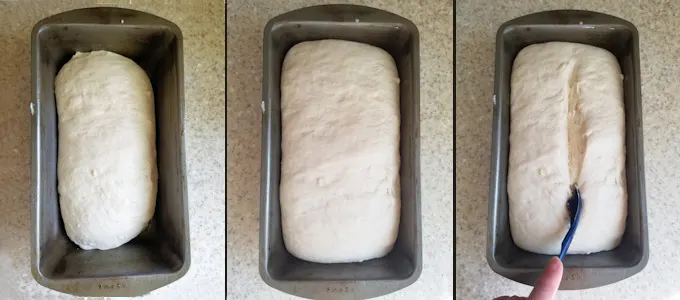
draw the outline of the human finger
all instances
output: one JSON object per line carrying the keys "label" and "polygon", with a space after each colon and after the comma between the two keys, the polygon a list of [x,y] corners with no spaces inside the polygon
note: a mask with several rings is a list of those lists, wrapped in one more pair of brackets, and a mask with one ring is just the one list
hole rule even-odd
{"label": "human finger", "polygon": [[545,267],[543,272],[537,281],[533,290],[528,298],[530,300],[553,300],[561,282],[563,271],[563,263],[556,257],[552,257]]}

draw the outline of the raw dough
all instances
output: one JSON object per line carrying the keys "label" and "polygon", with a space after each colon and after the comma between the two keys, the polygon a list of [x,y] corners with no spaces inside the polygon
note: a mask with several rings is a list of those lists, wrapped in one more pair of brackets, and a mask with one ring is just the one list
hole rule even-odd
{"label": "raw dough", "polygon": [[58,119],[58,187],[60,208],[67,236],[83,250],[96,249],[104,250],[118,247],[136,237],[147,225],[154,213],[157,188],[154,103],[152,86],[145,72],[132,60],[114,53],[103,51],[76,54],[58,73],[55,84]]}
{"label": "raw dough", "polygon": [[558,42],[531,45],[520,51],[514,62],[511,83],[511,111],[508,189],[511,232],[516,246],[531,252],[554,255],[559,253],[562,241],[569,227],[569,220],[566,202],[570,195],[572,184],[577,183],[582,194],[583,204],[579,226],[568,252],[570,254],[586,254],[614,249],[619,243],[624,231],[627,212],[627,198],[625,169],[625,127],[623,101],[622,74],[616,58],[606,50],[588,45]]}
{"label": "raw dough", "polygon": [[321,263],[358,262],[383,256],[391,251],[398,232],[400,205],[399,162],[399,80],[396,66],[391,56],[382,49],[361,43],[336,40],[323,40],[299,43],[289,50],[283,63],[281,89],[282,147],[280,198],[283,235],[286,248],[293,255],[304,260]]}

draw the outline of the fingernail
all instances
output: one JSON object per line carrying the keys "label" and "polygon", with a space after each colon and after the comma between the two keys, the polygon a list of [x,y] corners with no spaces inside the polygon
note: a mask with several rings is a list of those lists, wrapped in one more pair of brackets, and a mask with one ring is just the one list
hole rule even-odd
{"label": "fingernail", "polygon": [[559,258],[557,257],[552,257],[549,262],[547,268],[551,270],[555,270],[559,268]]}

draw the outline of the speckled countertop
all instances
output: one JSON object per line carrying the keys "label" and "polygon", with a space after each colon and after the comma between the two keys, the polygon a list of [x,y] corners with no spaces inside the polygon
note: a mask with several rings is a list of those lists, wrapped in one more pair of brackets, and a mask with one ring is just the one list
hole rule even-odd
{"label": "speckled countertop", "polygon": [[29,107],[30,99],[30,36],[33,25],[41,19],[53,14],[76,8],[106,5],[137,9],[163,17],[177,24],[183,32],[184,44],[186,151],[187,155],[189,204],[191,233],[191,269],[181,280],[148,294],[144,299],[224,299],[225,291],[225,204],[225,122],[224,21],[224,1],[173,1],[169,0],[151,1],[127,0],[123,1],[105,0],[98,1],[0,0],[0,291],[2,299],[12,300],[35,299],[79,299],[49,290],[37,284],[32,277],[30,270],[30,121]]}
{"label": "speckled countertop", "polygon": [[495,32],[503,22],[533,12],[556,9],[583,9],[597,11],[627,19],[637,26],[640,38],[643,117],[650,254],[649,263],[642,272],[626,280],[604,287],[580,291],[566,291],[558,293],[557,299],[646,299],[670,300],[680,299],[680,259],[680,233],[680,204],[680,184],[680,167],[678,142],[680,138],[680,69],[677,64],[680,59],[680,1],[618,1],[612,0],[564,1],[535,1],[529,0],[501,1],[456,0],[456,9],[456,238],[456,299],[487,299],[506,294],[528,295],[530,287],[507,280],[492,272],[485,261],[487,206],[491,136],[491,116],[493,87]]}
{"label": "speckled countertop", "polygon": [[326,3],[343,3],[364,4],[396,13],[412,20],[419,27],[421,48],[421,129],[422,199],[424,262],[422,274],[419,280],[411,286],[380,299],[408,299],[447,300],[453,298],[453,186],[453,122],[452,83],[453,67],[453,10],[451,1],[305,1],[229,0],[227,6],[228,21],[227,40],[227,70],[228,84],[227,97],[228,133],[227,158],[228,162],[227,179],[227,271],[228,299],[302,299],[284,294],[267,286],[260,278],[258,272],[258,229],[260,162],[260,129],[261,115],[259,103],[261,99],[262,34],[266,22],[276,15],[305,6]]}

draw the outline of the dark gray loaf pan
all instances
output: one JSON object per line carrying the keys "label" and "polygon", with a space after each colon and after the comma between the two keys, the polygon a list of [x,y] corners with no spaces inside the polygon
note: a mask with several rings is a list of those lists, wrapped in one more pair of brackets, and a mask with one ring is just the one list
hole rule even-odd
{"label": "dark gray loaf pan", "polygon": [[[312,299],[365,299],[384,295],[406,287],[416,281],[420,274],[422,265],[419,142],[419,37],[417,27],[408,20],[387,12],[367,7],[351,5],[325,5],[304,8],[283,14],[270,20],[264,29],[263,66],[261,195],[260,220],[260,251],[259,268],[262,279],[271,287],[290,294]],[[280,78],[283,58],[289,49],[299,42],[321,39],[340,39],[361,42],[377,46],[389,52],[396,61],[401,82],[400,87],[401,140],[400,144],[401,166],[400,170],[402,210],[398,237],[393,251],[384,257],[359,263],[335,264],[322,264],[303,261],[291,256],[284,246],[280,221],[279,192],[281,147]]]}
{"label": "dark gray loaf pan", "polygon": [[[31,102],[32,126],[32,149],[31,267],[33,276],[39,284],[56,291],[81,296],[139,296],[175,281],[186,273],[190,264],[190,249],[184,141],[183,108],[184,103],[182,35],[180,29],[171,22],[146,13],[125,9],[100,7],[75,10],[55,15],[38,22],[33,29],[31,38],[32,82]],[[157,203],[154,217],[148,229],[132,241],[118,248],[104,251],[94,250],[84,251],[71,242],[65,233],[60,214],[57,189],[57,116],[54,92],[54,79],[58,71],[76,51],[84,51],[109,50],[133,59],[146,71],[152,83],[155,97],[157,160],[159,174]]]}
{"label": "dark gray loaf pan", "polygon": [[625,232],[621,244],[614,250],[587,255],[567,255],[564,260],[565,270],[560,289],[585,289],[607,285],[627,278],[641,271],[647,264],[649,253],[645,187],[639,50],[638,31],[634,25],[622,19],[600,13],[585,11],[563,10],[536,13],[512,20],[502,25],[496,35],[495,85],[493,103],[492,145],[488,220],[487,259],[489,265],[497,273],[505,277],[524,284],[533,285],[550,256],[531,253],[518,248],[514,243],[510,233],[506,184],[508,168],[510,105],[510,79],[513,61],[520,50],[531,44],[553,41],[574,42],[597,46],[610,51],[617,57],[624,76],[624,105],[626,125],[626,168],[628,199],[628,213]]}

